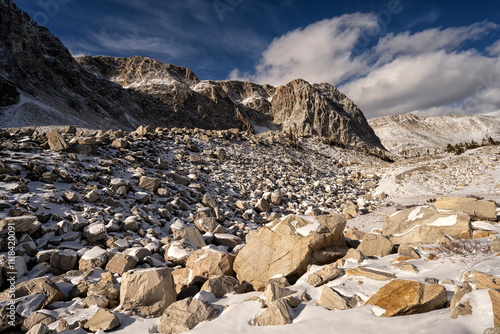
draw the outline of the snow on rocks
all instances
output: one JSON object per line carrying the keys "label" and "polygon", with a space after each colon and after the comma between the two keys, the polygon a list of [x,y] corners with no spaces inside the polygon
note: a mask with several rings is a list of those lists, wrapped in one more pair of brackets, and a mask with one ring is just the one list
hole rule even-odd
{"label": "snow on rocks", "polygon": [[[361,316],[369,320],[386,311],[372,305],[361,306],[386,284],[398,279],[422,282],[434,277],[451,295],[456,287],[471,282],[472,290],[451,309],[431,310],[432,317],[454,329],[468,324],[451,314],[472,310],[470,317],[476,323],[483,318],[482,330],[494,326],[492,306],[480,306],[500,275],[484,263],[476,268],[472,264],[490,256],[495,263],[495,252],[467,260],[475,271],[452,262],[454,257],[439,256],[438,245],[421,245],[442,239],[444,234],[460,237],[459,230],[470,236],[487,236],[478,241],[488,246],[499,229],[494,220],[477,222],[478,216],[451,208],[414,207],[386,219],[398,219],[402,229],[387,234],[373,226],[348,226],[382,204],[375,186],[385,177],[362,171],[368,165],[378,166],[376,158],[364,156],[362,152],[325,146],[315,138],[301,139],[302,151],[270,136],[249,136],[240,132],[176,129],[143,129],[135,133],[119,131],[95,132],[90,130],[58,131],[69,147],[58,152],[50,150],[46,137],[29,132],[10,131],[9,136],[0,138],[0,289],[7,289],[9,258],[17,265],[16,305],[19,329],[25,321],[23,332],[42,322],[52,330],[82,332],[85,325],[102,308],[109,328],[117,316],[121,323],[114,331],[125,334],[138,326],[145,328],[181,331],[187,330],[212,332],[215,325],[219,333],[232,333],[238,327],[251,333],[256,329],[252,325],[286,324],[291,333],[324,331],[323,324],[333,320],[347,332],[363,332],[355,319]],[[16,257],[8,257],[8,226],[15,226]],[[437,231],[429,242],[416,233],[423,225]],[[372,324],[390,330],[399,328],[379,317]],[[8,299],[5,291],[0,306],[1,313]],[[325,309],[316,302],[329,300]],[[313,321],[320,324],[318,328],[307,325]],[[462,217],[469,218],[469,224],[462,224]],[[334,310],[345,308],[340,317]],[[486,279],[476,272],[491,274]],[[422,326],[421,318],[411,318]],[[119,138],[124,144],[111,144]],[[34,285],[47,287],[37,291]],[[134,321],[123,321],[129,315]],[[432,214],[435,218],[424,222]]]}
{"label": "snow on rocks", "polygon": [[461,211],[455,212],[441,212],[433,206],[419,207],[417,216],[415,213],[417,209],[411,208],[399,212],[386,218],[382,228],[382,234],[391,240],[393,244],[410,243],[432,243],[437,242],[439,238],[446,234],[455,238],[469,238],[473,235],[469,215]]}
{"label": "snow on rocks", "polygon": [[[239,280],[249,282],[257,290],[263,290],[267,281],[272,277],[279,274],[289,277],[302,275],[306,270],[313,252],[332,245],[345,245],[343,233],[346,222],[345,218],[341,215],[320,216],[311,221],[310,219],[292,215],[282,219],[277,219],[268,226],[263,227],[248,240],[246,245],[239,251],[234,264],[234,269]],[[308,233],[299,233],[307,229]],[[262,258],[261,254],[267,254]],[[308,227],[313,225],[314,229]]]}

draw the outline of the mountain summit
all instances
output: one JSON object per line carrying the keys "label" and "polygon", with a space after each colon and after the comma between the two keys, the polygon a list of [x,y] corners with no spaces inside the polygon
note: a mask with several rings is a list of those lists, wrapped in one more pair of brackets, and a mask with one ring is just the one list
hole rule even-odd
{"label": "mountain summit", "polygon": [[164,63],[145,57],[116,58],[101,56],[87,56],[74,59],[64,45],[45,28],[40,26],[19,9],[11,0],[0,0],[0,86],[4,87],[0,99],[0,123],[4,126],[52,125],[71,124],[92,128],[116,128],[131,129],[141,125],[214,129],[240,128],[255,132],[291,129],[298,136],[319,135],[332,141],[348,145],[383,148],[382,144],[369,125],[361,110],[347,97],[330,84],[310,84],[300,78],[280,87],[237,81],[202,81],[189,69]]}

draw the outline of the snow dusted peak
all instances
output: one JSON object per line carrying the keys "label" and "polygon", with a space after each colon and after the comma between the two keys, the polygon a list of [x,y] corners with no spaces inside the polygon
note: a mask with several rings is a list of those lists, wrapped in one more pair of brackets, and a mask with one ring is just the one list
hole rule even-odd
{"label": "snow dusted peak", "polygon": [[94,57],[90,56],[76,57],[76,59],[82,66],[95,75],[100,76],[119,84],[125,88],[138,88],[144,86],[185,84],[189,86],[198,84],[199,80],[195,74],[190,69],[170,64],[166,64],[147,57],[136,56],[127,58],[117,57],[98,56]]}
{"label": "snow dusted peak", "polygon": [[418,152],[423,153],[436,150],[442,150],[449,144],[456,144],[474,141],[480,144],[483,139],[490,137],[496,140],[500,140],[500,117],[480,115],[474,115],[454,114],[431,117],[416,116],[411,114],[404,115],[395,115],[378,118],[370,120],[369,123],[386,148],[393,153],[399,153],[406,152],[412,155]]}

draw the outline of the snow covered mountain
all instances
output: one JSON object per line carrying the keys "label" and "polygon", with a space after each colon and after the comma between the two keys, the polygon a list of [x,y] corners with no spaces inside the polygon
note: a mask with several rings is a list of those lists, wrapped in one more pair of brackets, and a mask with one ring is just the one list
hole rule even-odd
{"label": "snow covered mountain", "polygon": [[474,141],[480,144],[483,139],[490,137],[497,141],[500,140],[500,118],[491,116],[454,114],[431,117],[424,117],[408,114],[406,115],[393,115],[369,120],[369,123],[386,148],[393,153],[401,153],[405,151],[410,154],[414,154],[418,152],[423,153],[436,150],[440,151],[445,148],[448,144],[456,144]]}

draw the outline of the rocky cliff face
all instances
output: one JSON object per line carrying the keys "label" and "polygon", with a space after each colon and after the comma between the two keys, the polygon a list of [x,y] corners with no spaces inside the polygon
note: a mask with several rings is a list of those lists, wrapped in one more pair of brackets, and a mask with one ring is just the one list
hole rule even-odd
{"label": "rocky cliff face", "polygon": [[200,81],[191,70],[143,57],[117,58],[100,56],[96,57],[86,56],[75,60],[62,43],[45,28],[37,25],[26,13],[21,12],[11,0],[0,0],[0,85],[4,88],[0,97],[0,125],[12,126],[71,124],[94,128],[116,128],[131,129],[139,125],[193,127],[208,129],[222,129],[237,128],[260,132],[267,129],[287,131],[290,127],[297,136],[319,135],[343,144],[384,148],[357,106],[332,86],[327,84],[310,84],[303,80],[295,80],[283,86],[277,87],[237,81]]}

